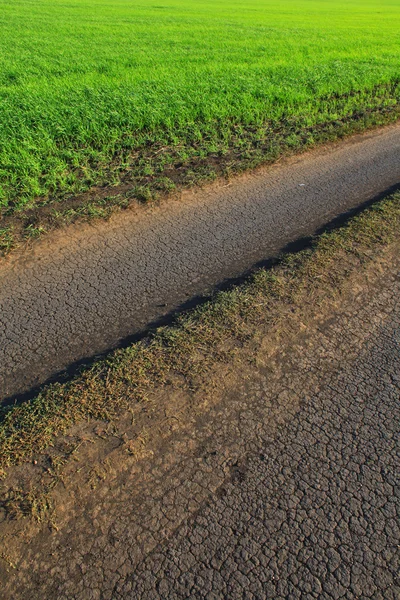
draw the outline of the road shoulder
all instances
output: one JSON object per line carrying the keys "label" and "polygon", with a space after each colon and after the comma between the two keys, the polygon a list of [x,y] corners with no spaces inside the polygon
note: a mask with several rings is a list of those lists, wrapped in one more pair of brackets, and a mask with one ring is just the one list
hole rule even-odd
{"label": "road shoulder", "polygon": [[[102,598],[111,598],[116,586],[132,573],[143,559],[209,501],[214,498],[228,481],[241,477],[240,465],[248,453],[258,449],[259,438],[274,440],[279,427],[292,420],[307,403],[337,376],[344,366],[356,362],[370,341],[392,316],[398,304],[399,266],[399,242],[369,246],[353,245],[350,253],[341,254],[344,240],[340,238],[321,283],[321,263],[309,264],[309,283],[291,291],[291,301],[277,319],[234,321],[243,335],[224,342],[218,356],[212,355],[213,366],[204,361],[198,337],[191,365],[198,364],[198,371],[192,369],[189,386],[180,372],[169,372],[163,385],[151,389],[143,396],[139,411],[124,412],[118,418],[78,423],[57,439],[49,452],[10,470],[3,486],[21,491],[29,483],[52,482],[45,499],[37,493],[36,519],[6,519],[1,525],[1,534],[7,554],[2,556],[1,566],[7,598],[32,597],[87,597],[87,584],[101,588]],[[15,518],[20,509],[14,497]],[[248,335],[251,328],[257,330],[253,337]],[[269,317],[274,314],[269,305]]]}

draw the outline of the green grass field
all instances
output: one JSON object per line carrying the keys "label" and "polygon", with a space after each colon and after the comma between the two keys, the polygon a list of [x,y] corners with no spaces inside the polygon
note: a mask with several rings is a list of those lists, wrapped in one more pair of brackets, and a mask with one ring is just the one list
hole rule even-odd
{"label": "green grass field", "polygon": [[308,128],[351,117],[359,110],[394,106],[400,99],[400,0],[67,0],[0,0],[0,205],[3,214],[21,211],[37,202],[83,191],[98,183],[115,185],[133,166],[144,178],[163,168],[150,158],[161,150],[164,164],[176,160],[222,154],[234,146],[240,154],[243,139],[260,140],[268,130]]}

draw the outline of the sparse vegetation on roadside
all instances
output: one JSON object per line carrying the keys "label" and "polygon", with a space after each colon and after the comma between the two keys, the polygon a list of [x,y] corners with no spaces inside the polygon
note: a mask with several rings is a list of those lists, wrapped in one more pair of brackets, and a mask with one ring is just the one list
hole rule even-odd
{"label": "sparse vegetation on roadside", "polygon": [[252,275],[247,282],[228,291],[221,292],[204,305],[179,317],[173,326],[161,328],[149,337],[125,349],[117,350],[84,370],[71,381],[47,386],[32,400],[23,404],[2,409],[0,427],[0,469],[4,474],[10,465],[16,464],[49,447],[56,436],[80,420],[97,419],[112,421],[123,411],[146,404],[147,397],[155,388],[165,386],[173,378],[178,377],[183,387],[195,389],[208,371],[219,364],[231,361],[236,352],[254,340],[258,331],[280,327],[284,329],[288,313],[300,311],[311,304],[317,305],[340,295],[344,283],[352,274],[366,266],[379,250],[398,240],[400,225],[400,193],[398,192],[369,208],[340,228],[319,236],[309,249],[285,256],[271,269],[261,269]]}
{"label": "sparse vegetation on roadside", "polygon": [[40,523],[46,514],[46,519],[51,509],[51,501],[47,490],[47,493],[40,489],[36,488],[33,488],[28,490],[16,489],[12,489],[7,492],[1,503],[3,509],[9,518],[16,519],[26,517],[33,518]]}
{"label": "sparse vegetation on roadside", "polygon": [[[50,231],[73,223],[108,218],[115,212],[128,207],[136,202],[143,203],[157,200],[176,190],[187,188],[214,180],[218,177],[228,177],[249,168],[275,161],[281,156],[308,149],[324,142],[330,142],[348,135],[362,132],[369,128],[394,122],[400,117],[400,101],[395,103],[384,103],[373,108],[359,108],[345,118],[311,127],[287,123],[282,125],[276,130],[266,124],[263,135],[253,138],[249,132],[242,132],[240,140],[240,149],[235,147],[235,138],[231,139],[231,145],[227,147],[227,140],[222,141],[224,148],[205,158],[201,152],[182,162],[176,154],[173,148],[164,147],[160,153],[154,152],[154,148],[145,151],[137,165],[132,165],[125,183],[112,193],[112,188],[99,189],[71,198],[59,199],[56,203],[44,201],[38,203],[32,208],[3,215],[1,221],[4,226],[0,231],[0,256],[6,256],[16,248],[29,243],[33,240]],[[153,165],[153,175],[143,175],[141,165],[150,161]],[[165,155],[170,151],[175,162],[165,165]]]}

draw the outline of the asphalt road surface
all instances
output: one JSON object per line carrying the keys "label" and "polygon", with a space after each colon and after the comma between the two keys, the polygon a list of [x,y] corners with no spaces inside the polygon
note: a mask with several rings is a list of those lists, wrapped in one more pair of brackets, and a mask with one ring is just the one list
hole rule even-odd
{"label": "asphalt road surface", "polygon": [[400,126],[394,126],[260,170],[254,174],[237,179],[231,185],[211,187],[138,214],[127,212],[108,223],[84,228],[75,228],[42,244],[28,257],[10,261],[0,272],[0,399],[25,392],[75,362],[115,346],[127,337],[143,330],[153,321],[178,307],[189,298],[205,292],[225,279],[239,275],[256,263],[273,255],[288,243],[313,232],[339,214],[357,206],[400,182]]}

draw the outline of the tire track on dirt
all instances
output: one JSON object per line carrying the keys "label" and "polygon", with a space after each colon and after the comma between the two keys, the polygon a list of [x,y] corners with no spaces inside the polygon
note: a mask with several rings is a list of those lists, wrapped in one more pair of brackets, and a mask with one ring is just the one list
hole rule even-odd
{"label": "tire track on dirt", "polygon": [[290,242],[312,233],[338,215],[361,204],[400,182],[400,126],[396,125],[324,148],[238,178],[228,185],[220,184],[194,192],[184,193],[183,197],[160,205],[117,215],[111,222],[75,228],[53,236],[37,246],[31,254],[10,260],[0,272],[0,395],[2,399],[21,394],[77,361],[93,356],[117,345],[125,338],[143,330],[153,321],[172,311],[193,296],[204,293],[226,279],[240,275],[257,262],[271,257]]}

